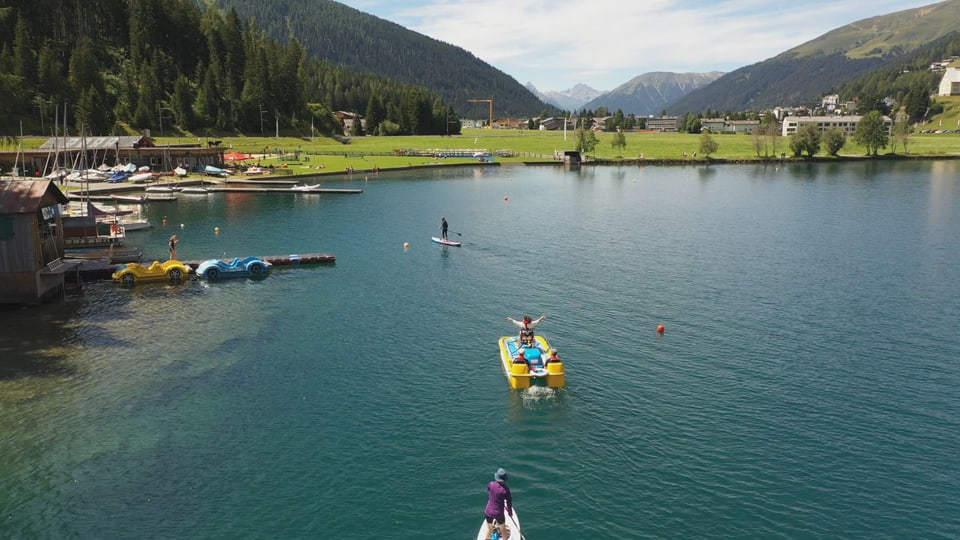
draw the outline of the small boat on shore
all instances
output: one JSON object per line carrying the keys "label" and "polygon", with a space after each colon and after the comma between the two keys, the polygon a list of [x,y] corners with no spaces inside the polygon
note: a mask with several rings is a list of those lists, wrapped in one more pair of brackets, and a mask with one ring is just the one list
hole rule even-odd
{"label": "small boat on shore", "polygon": [[[502,336],[499,341],[500,357],[503,369],[511,388],[528,388],[532,386],[565,387],[565,376],[563,363],[556,360],[546,363],[546,353],[551,349],[549,344],[543,336],[537,334],[534,339],[534,346],[527,346],[519,343],[517,336]],[[522,350],[524,354],[522,359],[519,354]]]}
{"label": "small boat on shore", "polygon": [[221,177],[222,178],[226,178],[228,175],[227,171],[221,168],[215,167],[216,166],[207,165],[204,169],[204,174],[211,176]]}
{"label": "small boat on shore", "polygon": [[149,181],[153,177],[152,173],[148,172],[139,172],[141,173],[133,174],[126,179],[131,183],[144,183]]}
{"label": "small boat on shore", "polygon": [[247,168],[244,172],[245,175],[259,175],[268,174],[269,171],[258,166],[254,166]]}
{"label": "small boat on shore", "polygon": [[118,183],[128,179],[131,175],[129,172],[123,170],[117,171],[112,174],[107,180],[107,182],[112,183]]}

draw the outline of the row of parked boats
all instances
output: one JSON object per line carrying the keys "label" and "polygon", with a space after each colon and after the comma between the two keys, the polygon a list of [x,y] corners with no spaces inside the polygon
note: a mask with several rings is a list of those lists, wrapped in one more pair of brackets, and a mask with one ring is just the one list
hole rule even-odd
{"label": "row of parked boats", "polygon": [[265,277],[270,273],[271,263],[259,257],[250,256],[231,260],[209,259],[199,264],[195,270],[189,265],[181,261],[174,259],[161,262],[155,261],[148,265],[135,262],[131,262],[117,267],[112,275],[112,279],[124,285],[131,286],[141,283],[156,282],[168,282],[172,284],[179,284],[192,273],[202,279],[215,280],[235,278],[258,278]]}

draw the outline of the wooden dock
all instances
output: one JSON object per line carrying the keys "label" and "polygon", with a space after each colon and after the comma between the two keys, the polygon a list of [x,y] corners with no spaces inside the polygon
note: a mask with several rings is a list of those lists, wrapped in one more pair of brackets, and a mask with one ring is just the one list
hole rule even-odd
{"label": "wooden dock", "polygon": [[[107,258],[95,259],[77,259],[65,258],[63,262],[75,261],[80,263],[78,274],[81,279],[88,280],[107,280],[112,279],[112,273],[124,263],[112,262]],[[306,253],[302,254],[274,255],[260,257],[274,266],[281,267],[335,263],[336,257],[329,253]],[[205,260],[198,260],[182,261],[194,270]]]}
{"label": "wooden dock", "polygon": [[362,189],[317,188],[307,189],[273,188],[253,187],[207,187],[208,192],[259,193],[265,193],[308,194],[314,193],[318,194],[322,193],[335,194],[357,194],[362,193]]}

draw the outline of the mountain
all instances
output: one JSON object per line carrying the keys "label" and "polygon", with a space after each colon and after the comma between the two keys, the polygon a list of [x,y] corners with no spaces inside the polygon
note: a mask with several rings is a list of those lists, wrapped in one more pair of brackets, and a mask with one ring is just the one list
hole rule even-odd
{"label": "mountain", "polygon": [[659,114],[671,103],[675,102],[691,92],[708,85],[722,76],[723,72],[714,72],[704,73],[683,73],[653,72],[640,75],[621,85],[609,92],[596,97],[582,106],[588,110],[595,110],[602,106],[611,111],[621,110],[625,114],[632,114],[643,116]]}
{"label": "mountain", "polygon": [[204,0],[224,10],[235,9],[242,20],[254,19],[267,34],[283,42],[295,37],[310,56],[363,73],[369,73],[426,88],[437,94],[461,115],[483,118],[487,116],[487,103],[469,103],[470,99],[493,99],[494,116],[535,116],[551,108],[516,80],[465,50],[409,30],[397,24],[360,11],[331,0]]}
{"label": "mountain", "polygon": [[665,108],[671,114],[697,113],[707,111],[734,111],[759,110],[782,105],[800,105],[818,102],[822,95],[833,93],[844,84],[877,69],[895,65],[908,53],[947,35],[960,25],[960,0],[949,1],[864,19],[838,28],[769,59],[732,71],[706,86],[690,93]]}
{"label": "mountain", "polygon": [[528,82],[526,88],[539,97],[542,101],[556,106],[567,111],[573,111],[580,110],[586,103],[605,93],[580,83],[569,89],[562,91],[539,91],[533,84]]}

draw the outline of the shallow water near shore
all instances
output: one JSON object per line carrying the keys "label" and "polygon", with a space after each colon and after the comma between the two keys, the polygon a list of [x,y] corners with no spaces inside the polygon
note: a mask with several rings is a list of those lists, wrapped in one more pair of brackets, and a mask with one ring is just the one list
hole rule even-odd
{"label": "shallow water near shore", "polygon": [[[960,436],[960,293],[960,163],[937,161],[706,167],[476,167],[362,175],[324,182],[325,187],[362,188],[360,195],[230,193],[151,204],[143,212],[157,227],[128,236],[150,259],[166,257],[166,238],[177,232],[180,259],[331,252],[336,264],[278,268],[266,279],[124,287],[96,281],[62,305],[0,312],[0,538],[472,538],[480,524],[488,483],[497,467],[506,467],[526,539],[728,537],[948,538],[960,535],[960,478],[955,474]],[[498,362],[497,339],[515,329],[505,318],[548,315],[538,328],[566,358],[567,389],[510,391]],[[431,244],[444,215],[460,248]]]}

